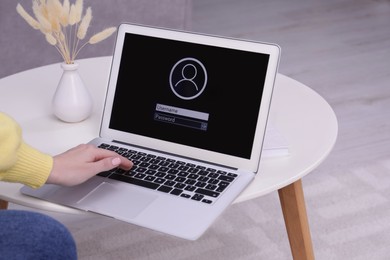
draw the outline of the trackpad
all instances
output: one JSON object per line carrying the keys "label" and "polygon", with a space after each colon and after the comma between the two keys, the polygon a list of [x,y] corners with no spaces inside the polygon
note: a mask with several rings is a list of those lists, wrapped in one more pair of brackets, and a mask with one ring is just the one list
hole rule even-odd
{"label": "trackpad", "polygon": [[100,184],[97,188],[92,191],[78,202],[82,207],[88,210],[123,220],[136,218],[135,217],[140,213],[159,196],[145,192],[134,187],[130,187],[130,189],[123,189],[123,186],[118,186],[105,182]]}

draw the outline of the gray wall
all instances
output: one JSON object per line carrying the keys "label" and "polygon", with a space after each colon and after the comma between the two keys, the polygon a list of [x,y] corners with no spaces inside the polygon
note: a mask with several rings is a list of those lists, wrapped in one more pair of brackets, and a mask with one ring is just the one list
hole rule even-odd
{"label": "gray wall", "polygon": [[[62,61],[60,56],[54,47],[49,45],[44,38],[43,34],[38,31],[31,28],[16,11],[16,6],[18,2],[31,14],[32,0],[0,0],[0,55],[2,62],[0,69],[0,78],[17,72],[36,67]],[[191,25],[191,0],[112,0],[108,1],[98,0],[84,0],[84,4],[85,8],[91,5],[93,17],[87,37],[94,33],[98,32],[107,27],[113,26],[117,26],[122,22],[138,23],[178,29],[190,29]],[[112,55],[115,37],[111,37],[95,45],[86,46],[80,53],[79,58]],[[70,0],[72,4],[76,0]]]}

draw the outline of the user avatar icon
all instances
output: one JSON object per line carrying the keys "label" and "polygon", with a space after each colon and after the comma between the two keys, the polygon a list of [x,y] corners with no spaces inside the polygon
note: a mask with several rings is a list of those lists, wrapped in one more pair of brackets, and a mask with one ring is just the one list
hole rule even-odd
{"label": "user avatar icon", "polygon": [[171,88],[175,95],[182,99],[188,100],[193,99],[197,97],[202,93],[206,86],[207,82],[207,73],[205,68],[203,64],[199,60],[192,58],[184,58],[177,62],[173,67],[170,74],[170,84]]}

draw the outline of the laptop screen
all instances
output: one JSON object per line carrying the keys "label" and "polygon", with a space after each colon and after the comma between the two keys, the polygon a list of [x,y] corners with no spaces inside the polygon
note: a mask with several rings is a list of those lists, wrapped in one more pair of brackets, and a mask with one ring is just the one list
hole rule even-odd
{"label": "laptop screen", "polygon": [[110,120],[109,128],[120,131],[185,145],[239,157],[249,159],[252,152],[261,101],[269,59],[269,55],[261,53],[213,46],[148,36],[126,33],[124,40]]}

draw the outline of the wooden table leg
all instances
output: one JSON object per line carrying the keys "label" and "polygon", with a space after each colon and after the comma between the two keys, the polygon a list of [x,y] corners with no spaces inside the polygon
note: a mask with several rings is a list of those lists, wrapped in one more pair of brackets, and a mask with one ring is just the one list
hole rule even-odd
{"label": "wooden table leg", "polygon": [[293,258],[295,260],[310,260],[314,259],[314,255],[311,237],[309,227],[305,204],[303,191],[301,179],[295,182],[283,188],[278,191],[288,236]]}
{"label": "wooden table leg", "polygon": [[8,201],[2,200],[0,198],[0,210],[3,209],[8,209]]}

